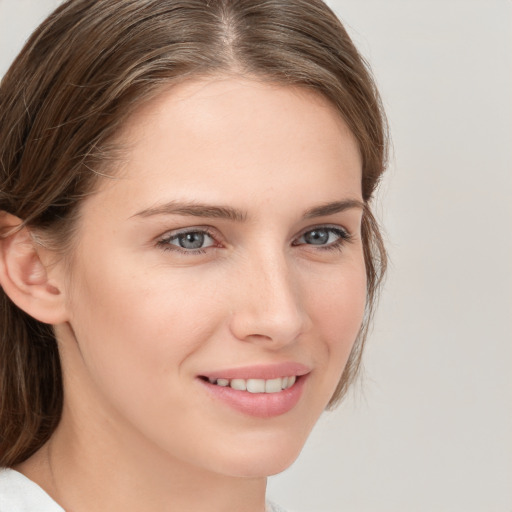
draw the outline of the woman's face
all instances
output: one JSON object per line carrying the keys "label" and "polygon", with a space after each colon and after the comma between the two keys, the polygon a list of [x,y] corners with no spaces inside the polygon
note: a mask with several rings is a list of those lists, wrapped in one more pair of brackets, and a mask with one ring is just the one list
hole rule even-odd
{"label": "woman's face", "polygon": [[[171,88],[134,115],[119,138],[128,150],[113,179],[102,179],[98,192],[84,200],[78,227],[78,244],[67,279],[66,298],[69,323],[57,326],[65,381],[66,410],[79,411],[80,428],[115,444],[117,439],[130,439],[131,447],[146,446],[167,458],[218,473],[241,476],[263,476],[281,471],[294,460],[335,389],[361,325],[365,301],[366,280],[361,239],[361,161],[355,139],[333,107],[316,93],[303,89],[226,77],[192,81]],[[65,412],[61,428],[67,428]]]}

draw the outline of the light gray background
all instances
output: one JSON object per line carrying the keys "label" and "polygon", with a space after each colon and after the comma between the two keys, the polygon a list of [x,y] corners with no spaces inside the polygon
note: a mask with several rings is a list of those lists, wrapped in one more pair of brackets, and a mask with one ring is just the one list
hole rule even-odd
{"label": "light gray background", "polygon": [[[330,0],[330,4],[345,23],[356,44],[371,63],[382,93],[391,126],[394,148],[390,167],[376,207],[384,225],[392,264],[365,360],[365,376],[338,411],[324,415],[294,467],[270,480],[269,493],[278,502],[296,512],[512,512],[512,150],[512,2],[508,0]],[[27,37],[58,0],[0,0],[0,77]]]}

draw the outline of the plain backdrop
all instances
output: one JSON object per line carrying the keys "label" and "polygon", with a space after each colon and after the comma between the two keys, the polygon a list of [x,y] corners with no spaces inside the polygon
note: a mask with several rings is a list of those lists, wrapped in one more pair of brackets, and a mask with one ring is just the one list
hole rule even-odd
{"label": "plain backdrop", "polygon": [[[512,512],[512,40],[512,2],[508,0],[332,0],[328,3],[337,12],[365,57],[370,61],[382,94],[392,131],[393,154],[376,206],[391,256],[391,267],[372,334],[367,345],[364,376],[340,409],[324,415],[295,465],[286,472],[269,480],[269,495],[294,512]],[[0,0],[0,77],[5,71],[30,32],[59,1],[55,0]]]}

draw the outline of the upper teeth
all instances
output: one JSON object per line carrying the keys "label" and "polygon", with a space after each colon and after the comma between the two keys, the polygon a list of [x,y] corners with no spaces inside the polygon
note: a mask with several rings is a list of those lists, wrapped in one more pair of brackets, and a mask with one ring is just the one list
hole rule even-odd
{"label": "upper teeth", "polygon": [[289,377],[285,377],[267,380],[263,379],[226,379],[218,378],[220,379],[210,378],[208,379],[210,383],[225,387],[229,386],[230,387],[237,390],[246,391],[253,393],[274,393],[289,388],[296,382],[296,376],[291,376]]}

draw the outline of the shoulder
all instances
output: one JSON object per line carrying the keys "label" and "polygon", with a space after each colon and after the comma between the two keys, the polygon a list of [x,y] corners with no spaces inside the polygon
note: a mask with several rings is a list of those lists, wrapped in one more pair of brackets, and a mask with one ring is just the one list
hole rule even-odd
{"label": "shoulder", "polygon": [[266,512],[287,512],[287,511],[276,504],[272,502],[268,501],[267,500],[266,507]]}
{"label": "shoulder", "polygon": [[64,512],[64,510],[54,501],[36,484],[20,473],[11,469],[4,469],[0,468],[0,512]]}

